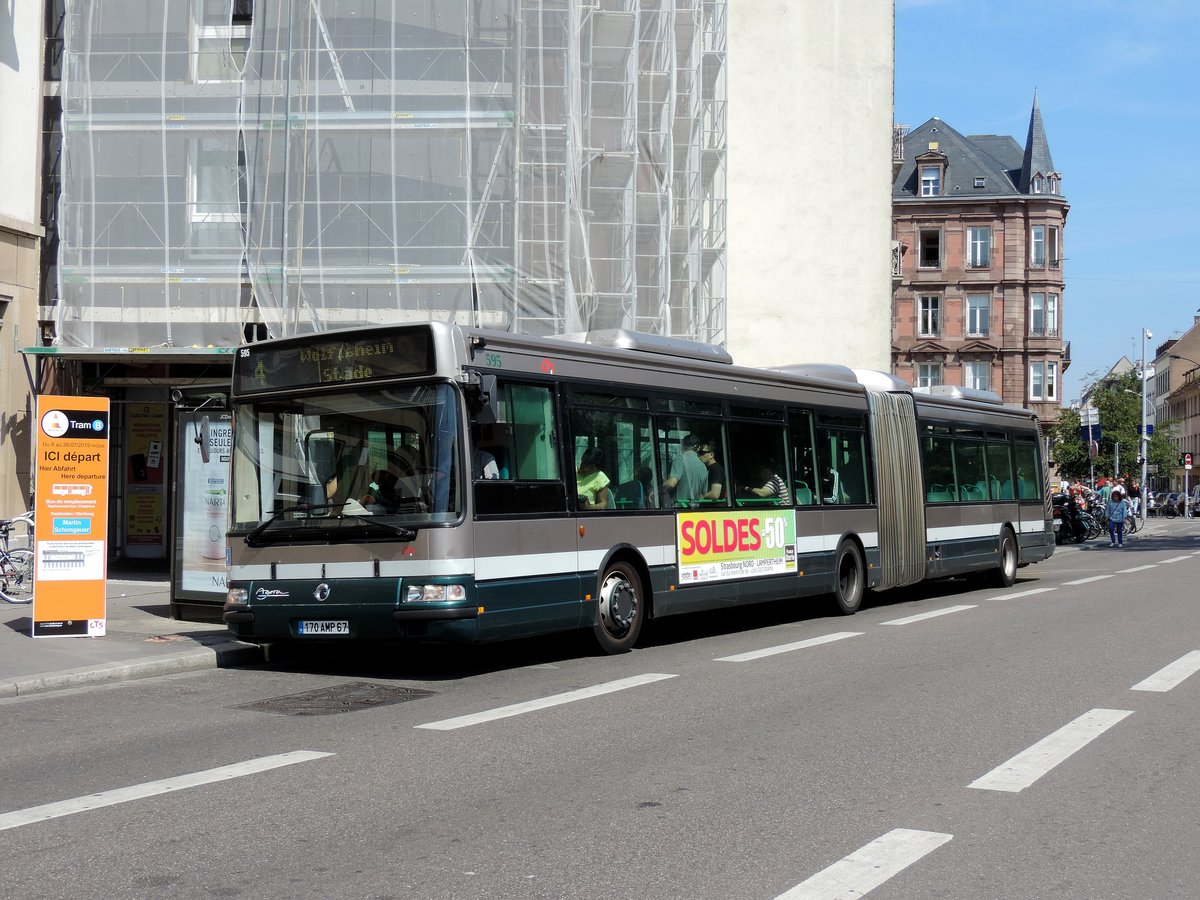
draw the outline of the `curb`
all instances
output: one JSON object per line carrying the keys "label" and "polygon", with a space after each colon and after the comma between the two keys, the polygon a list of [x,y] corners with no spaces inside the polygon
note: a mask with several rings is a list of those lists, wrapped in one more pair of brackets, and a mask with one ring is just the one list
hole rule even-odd
{"label": "curb", "polygon": [[266,659],[262,646],[232,641],[200,647],[151,660],[112,663],[103,665],[0,680],[0,698],[21,697],[90,685],[121,682],[170,674],[259,663]]}

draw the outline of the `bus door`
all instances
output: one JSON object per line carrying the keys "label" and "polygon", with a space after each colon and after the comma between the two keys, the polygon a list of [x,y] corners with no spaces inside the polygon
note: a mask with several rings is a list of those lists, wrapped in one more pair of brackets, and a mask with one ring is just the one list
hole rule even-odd
{"label": "bus door", "polygon": [[487,610],[482,621],[489,637],[511,637],[579,626],[582,614],[582,592],[575,522],[568,509],[560,452],[560,432],[555,411],[555,390],[550,386],[501,380],[497,385],[487,416],[472,415],[467,451],[471,464],[470,480],[474,496],[474,554],[479,605]]}

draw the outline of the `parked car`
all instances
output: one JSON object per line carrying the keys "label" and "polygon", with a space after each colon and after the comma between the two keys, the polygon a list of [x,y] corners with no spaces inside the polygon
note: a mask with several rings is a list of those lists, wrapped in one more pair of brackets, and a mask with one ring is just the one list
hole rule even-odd
{"label": "parked car", "polygon": [[1200,484],[1193,487],[1190,501],[1191,513],[1192,517],[1200,518]]}
{"label": "parked car", "polygon": [[1184,507],[1185,495],[1181,492],[1170,492],[1165,502],[1174,507],[1176,515],[1184,515]]}

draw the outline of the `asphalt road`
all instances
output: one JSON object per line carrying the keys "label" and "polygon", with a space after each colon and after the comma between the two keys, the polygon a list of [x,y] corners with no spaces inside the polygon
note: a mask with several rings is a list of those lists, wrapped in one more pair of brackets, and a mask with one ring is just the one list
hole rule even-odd
{"label": "asphalt road", "polygon": [[[291,654],[255,669],[198,673],[0,702],[6,744],[0,766],[1,872],[8,897],[516,897],[745,898],[869,896],[876,898],[1189,898],[1200,896],[1198,727],[1200,703],[1200,522],[1158,524],[1124,550],[1064,548],[1048,562],[1021,570],[1019,585],[1004,591],[951,581],[876,597],[858,616],[843,618],[784,604],[658,623],[642,648],[618,658],[591,655],[587,642],[570,636],[491,647],[359,650],[330,659]],[[336,687],[351,710],[315,716],[322,698],[295,696]]]}

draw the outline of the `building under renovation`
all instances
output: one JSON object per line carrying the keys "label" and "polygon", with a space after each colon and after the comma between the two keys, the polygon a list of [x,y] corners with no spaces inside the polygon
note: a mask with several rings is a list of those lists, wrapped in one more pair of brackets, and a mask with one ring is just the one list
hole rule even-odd
{"label": "building under renovation", "polygon": [[[37,317],[24,301],[25,394],[105,395],[112,403],[109,555],[172,564],[173,599],[218,604],[224,593],[224,567],[196,552],[195,502],[220,492],[222,455],[197,463],[198,434],[228,435],[227,393],[234,347],[244,341],[366,324],[442,320],[531,334],[573,333],[614,326],[717,343],[726,342],[726,1],[712,0],[50,0],[16,5],[20,34],[44,30],[41,255]],[[0,230],[14,218],[0,203]],[[0,91],[16,83],[4,71]]]}
{"label": "building under renovation", "polygon": [[227,348],[243,340],[372,323],[438,319],[543,335],[616,326],[713,342],[725,341],[725,0],[465,0],[110,0],[66,3],[57,27],[62,36],[60,193],[56,279],[49,278],[58,348]]}

